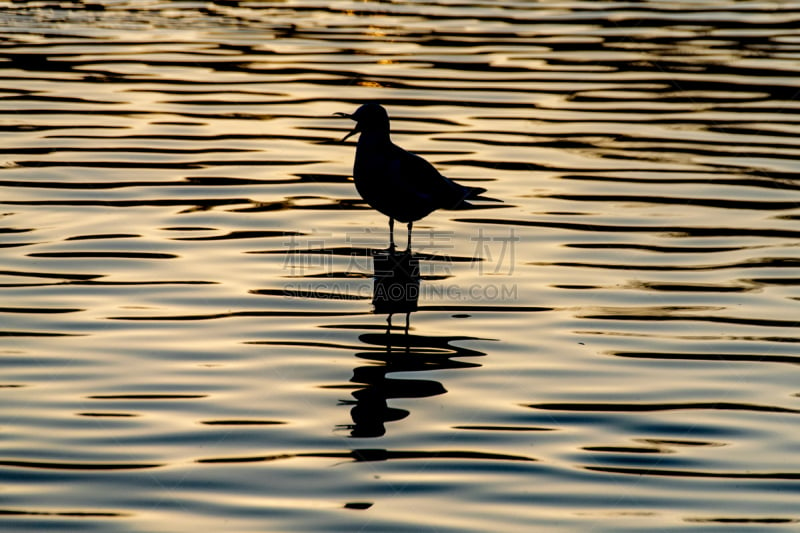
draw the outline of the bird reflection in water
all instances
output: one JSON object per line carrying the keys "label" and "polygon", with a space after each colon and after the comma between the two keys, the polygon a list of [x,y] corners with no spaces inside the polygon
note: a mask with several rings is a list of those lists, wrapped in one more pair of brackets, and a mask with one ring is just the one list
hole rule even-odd
{"label": "bird reflection in water", "polygon": [[[382,436],[386,432],[385,423],[405,419],[409,414],[408,410],[389,407],[388,400],[396,398],[422,398],[435,396],[447,392],[444,386],[437,381],[420,379],[402,379],[387,377],[391,373],[477,367],[481,365],[453,359],[462,357],[483,356],[483,352],[451,345],[452,341],[472,339],[472,337],[430,336],[410,333],[410,316],[418,307],[420,280],[418,259],[409,253],[397,253],[391,250],[373,254],[374,275],[373,296],[374,313],[387,315],[387,325],[384,333],[364,333],[358,339],[365,344],[365,351],[356,353],[356,357],[369,360],[372,364],[355,368],[350,381],[361,386],[351,394],[354,399],[342,402],[351,406],[352,424],[340,427],[349,430],[352,437],[365,438]],[[392,326],[393,314],[405,314],[405,327]]]}
{"label": "bird reflection in water", "polygon": [[373,259],[374,281],[372,302],[376,314],[388,314],[387,320],[391,327],[391,319],[393,314],[406,313],[406,334],[410,318],[410,313],[418,310],[418,302],[420,285],[419,260],[409,252],[397,253],[390,249],[389,251],[374,252]]}

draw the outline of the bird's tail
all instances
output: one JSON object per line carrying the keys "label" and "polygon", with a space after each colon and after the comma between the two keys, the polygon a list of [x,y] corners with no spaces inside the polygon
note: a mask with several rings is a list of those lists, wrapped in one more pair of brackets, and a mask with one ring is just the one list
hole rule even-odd
{"label": "bird's tail", "polygon": [[483,193],[487,192],[487,189],[480,187],[472,187],[464,186],[465,189],[467,189],[467,193],[463,200],[476,199]]}
{"label": "bird's tail", "polygon": [[461,210],[474,209],[477,207],[469,201],[472,200],[503,203],[503,201],[498,199],[482,196],[483,193],[487,192],[487,189],[480,187],[461,186],[464,190],[460,199],[452,206],[448,208],[452,210]]}

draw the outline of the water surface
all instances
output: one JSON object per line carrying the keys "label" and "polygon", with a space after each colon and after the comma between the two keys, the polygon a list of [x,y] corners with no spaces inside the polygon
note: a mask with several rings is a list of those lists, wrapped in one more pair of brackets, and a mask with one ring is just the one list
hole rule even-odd
{"label": "water surface", "polygon": [[[798,345],[800,278],[799,104],[800,2],[725,1],[441,3],[97,0],[91,3],[0,2],[0,402],[0,526],[10,531],[533,531],[795,531],[800,520]],[[410,316],[373,313],[372,253],[388,243],[386,220],[359,200],[350,177],[354,142],[338,143],[352,124],[332,116],[372,99],[385,103],[392,117],[395,142],[432,160],[442,172],[497,199],[470,210],[437,212],[414,226],[422,279],[418,307]]]}

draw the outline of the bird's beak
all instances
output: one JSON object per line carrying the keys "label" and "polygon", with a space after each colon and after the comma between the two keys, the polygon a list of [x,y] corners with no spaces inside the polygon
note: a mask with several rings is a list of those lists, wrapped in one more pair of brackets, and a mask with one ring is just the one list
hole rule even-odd
{"label": "bird's beak", "polygon": [[[357,121],[354,129],[347,134],[340,142],[343,142],[356,133],[360,132],[359,125]],[[355,120],[351,114],[340,112],[338,112],[333,115],[344,118],[348,118],[352,120]]]}
{"label": "bird's beak", "polygon": [[345,142],[347,139],[355,134],[360,132],[360,129],[358,124],[357,123],[353,130],[348,133],[341,141],[341,142]]}

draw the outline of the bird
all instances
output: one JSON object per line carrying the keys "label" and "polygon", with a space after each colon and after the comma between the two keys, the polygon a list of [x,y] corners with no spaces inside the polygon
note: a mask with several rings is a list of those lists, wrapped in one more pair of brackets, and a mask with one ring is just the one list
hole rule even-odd
{"label": "bird", "polygon": [[463,186],[444,176],[429,162],[420,156],[407,151],[393,143],[390,137],[390,120],[386,109],[378,103],[370,102],[362,105],[352,114],[340,112],[334,115],[355,121],[356,125],[340,142],[345,141],[354,134],[359,133],[353,168],[353,178],[357,191],[367,204],[389,218],[390,254],[395,252],[394,233],[395,220],[407,224],[408,231],[406,253],[411,253],[412,224],[438,209],[458,209],[472,207],[468,201],[485,192],[484,188]]}

